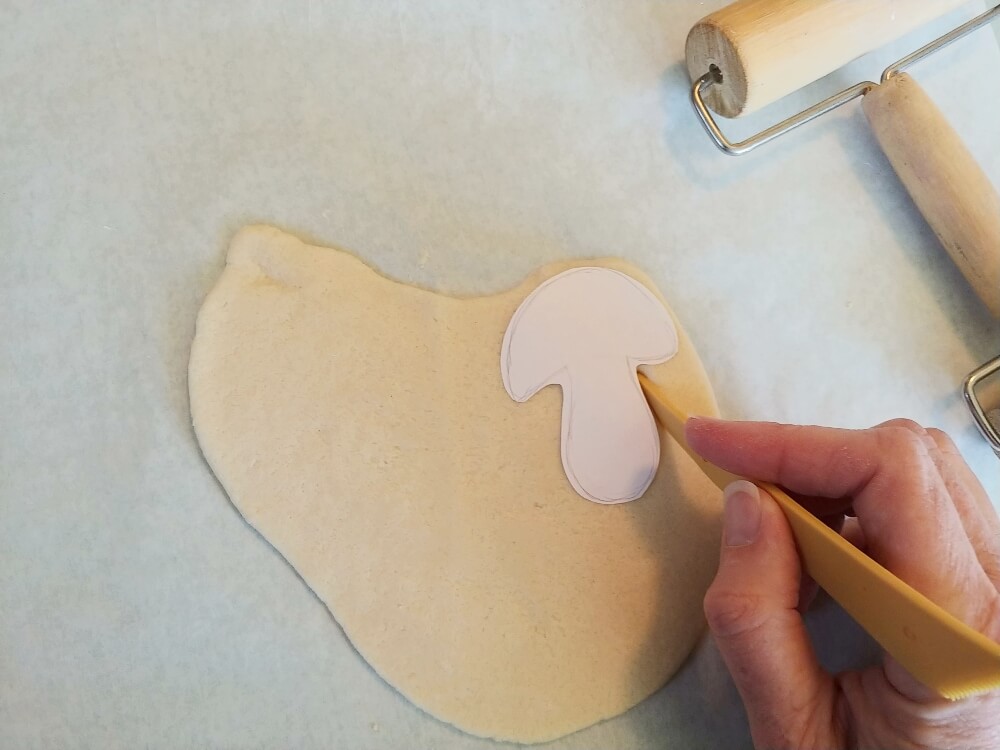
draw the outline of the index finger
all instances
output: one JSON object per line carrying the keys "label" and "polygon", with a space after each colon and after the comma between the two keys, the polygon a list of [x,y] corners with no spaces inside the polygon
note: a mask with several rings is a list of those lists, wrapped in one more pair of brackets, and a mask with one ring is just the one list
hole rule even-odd
{"label": "index finger", "polygon": [[794,492],[836,498],[850,497],[872,557],[918,590],[973,627],[992,634],[997,594],[982,568],[925,441],[902,426],[885,426],[862,431],[756,422],[734,422],[695,418],[688,421],[685,434],[691,447],[710,462],[739,475],[781,485]]}

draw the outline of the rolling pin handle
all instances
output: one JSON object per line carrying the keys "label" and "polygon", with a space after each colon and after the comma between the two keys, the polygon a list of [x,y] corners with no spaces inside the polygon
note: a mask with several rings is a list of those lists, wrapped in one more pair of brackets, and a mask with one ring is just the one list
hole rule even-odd
{"label": "rolling pin handle", "polygon": [[862,108],[881,147],[900,179],[929,225],[977,294],[994,315],[1000,317],[1000,197],[988,178],[940,110],[917,83],[908,74],[898,73],[890,76],[863,99]]}

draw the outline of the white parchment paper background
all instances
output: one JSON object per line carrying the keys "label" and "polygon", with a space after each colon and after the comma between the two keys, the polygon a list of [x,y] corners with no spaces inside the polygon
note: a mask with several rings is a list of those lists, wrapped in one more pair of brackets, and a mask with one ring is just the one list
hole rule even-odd
{"label": "white parchment paper background", "polygon": [[[1000,465],[977,436],[957,393],[965,373],[1000,350],[1000,328],[976,301],[904,194],[854,104],[748,157],[728,159],[712,147],[688,107],[682,43],[689,25],[722,2],[511,1],[158,3],[91,1],[54,3],[7,2],[0,10],[0,416],[0,745],[13,748],[102,747],[481,748],[491,746],[423,715],[371,672],[293,571],[238,517],[202,460],[189,425],[185,373],[196,310],[222,267],[228,237],[246,222],[269,222],[317,242],[344,246],[395,278],[465,295],[504,289],[548,261],[615,254],[649,271],[695,340],[727,416],[860,426],[903,415],[950,430],[997,502],[1000,498]],[[741,709],[713,647],[706,641],[670,686],[624,716],[564,739],[554,747],[734,747],[748,743]],[[995,37],[985,30],[912,70],[951,117],[996,183],[1000,181],[1000,60]],[[877,77],[883,65],[977,9],[871,56],[729,130],[744,134],[858,79]],[[811,618],[827,663],[840,667],[870,657],[871,647],[833,607]]]}

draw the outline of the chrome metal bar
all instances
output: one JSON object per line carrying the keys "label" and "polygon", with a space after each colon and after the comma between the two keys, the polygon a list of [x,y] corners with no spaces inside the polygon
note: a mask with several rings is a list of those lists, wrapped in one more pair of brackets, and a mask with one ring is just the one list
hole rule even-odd
{"label": "chrome metal bar", "polygon": [[978,368],[967,377],[963,385],[963,395],[969,407],[977,427],[982,435],[990,444],[994,451],[1000,455],[1000,431],[989,419],[983,407],[976,394],[976,386],[988,377],[996,375],[1000,370],[1000,357],[997,357]]}
{"label": "chrome metal bar", "polygon": [[1000,4],[936,39],[887,67],[882,74],[880,82],[884,83],[891,77],[897,74],[907,67],[940,50],[970,33],[988,24],[1000,15]]}
{"label": "chrome metal bar", "polygon": [[703,100],[701,91],[722,80],[717,72],[710,71],[697,80],[692,87],[691,96],[696,112],[709,135],[717,147],[724,152],[731,155],[741,155],[797,128],[824,114],[829,112],[863,95],[877,84],[868,81],[857,84],[834,95],[744,140],[734,143],[728,140],[722,132]]}

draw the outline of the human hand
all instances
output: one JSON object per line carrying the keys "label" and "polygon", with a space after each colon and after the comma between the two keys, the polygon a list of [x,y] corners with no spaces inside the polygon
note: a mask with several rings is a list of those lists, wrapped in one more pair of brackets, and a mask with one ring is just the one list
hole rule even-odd
{"label": "human hand", "polygon": [[[798,496],[807,507],[832,525],[890,571],[967,624],[995,640],[1000,640],[1000,521],[986,493],[945,433],[899,419],[864,431],[692,418],[685,427],[689,445],[706,459],[738,475],[779,484]],[[719,570],[703,602],[709,626],[745,704],[756,748],[927,748],[1000,749],[1000,691],[953,702],[940,698],[886,655],[881,666],[830,676],[817,662],[800,613],[802,571],[792,535],[777,502],[751,484],[740,481],[726,489],[725,526]],[[843,520],[843,512],[852,508],[857,517]]]}

